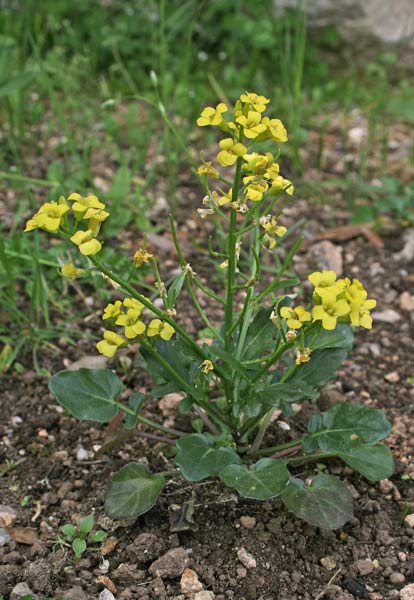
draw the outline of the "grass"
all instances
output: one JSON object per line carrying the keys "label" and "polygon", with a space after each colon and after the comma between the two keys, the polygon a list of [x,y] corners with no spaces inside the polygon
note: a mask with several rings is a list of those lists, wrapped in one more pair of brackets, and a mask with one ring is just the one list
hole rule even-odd
{"label": "grass", "polygon": [[[0,125],[3,138],[0,150],[0,191],[8,194],[14,217],[13,224],[4,229],[0,249],[0,299],[9,317],[6,323],[0,322],[0,361],[8,369],[28,343],[33,349],[33,361],[39,369],[37,350],[63,333],[53,325],[50,313],[60,297],[63,285],[56,271],[62,259],[59,247],[47,248],[27,242],[20,232],[25,218],[40,201],[78,190],[103,193],[112,210],[111,225],[105,232],[108,238],[116,238],[125,227],[145,231],[164,226],[148,218],[155,194],[165,196],[173,212],[177,205],[177,179],[184,166],[188,169],[198,162],[197,154],[188,148],[188,138],[195,147],[198,140],[191,137],[200,108],[218,99],[234,99],[243,89],[256,90],[275,98],[275,108],[290,132],[289,156],[299,179],[304,167],[299,149],[307,142],[310,124],[318,117],[320,141],[314,166],[322,168],[324,151],[324,133],[332,113],[346,114],[356,106],[368,119],[368,136],[360,150],[357,169],[358,189],[369,195],[371,211],[363,214],[357,204],[354,173],[345,176],[345,186],[354,220],[377,218],[384,210],[396,218],[413,207],[409,190],[395,181],[394,189],[387,178],[381,189],[367,188],[367,159],[373,146],[381,143],[384,171],[388,162],[387,133],[379,135],[385,124],[391,125],[398,117],[414,123],[412,104],[413,85],[402,70],[395,81],[396,52],[383,53],[363,67],[351,60],[334,29],[327,28],[315,38],[306,28],[306,16],[294,9],[274,19],[272,0],[209,2],[205,0],[120,0],[115,3],[43,0],[26,0],[21,7],[8,0],[4,1],[0,18]],[[311,196],[324,198],[323,186],[311,188]]]}

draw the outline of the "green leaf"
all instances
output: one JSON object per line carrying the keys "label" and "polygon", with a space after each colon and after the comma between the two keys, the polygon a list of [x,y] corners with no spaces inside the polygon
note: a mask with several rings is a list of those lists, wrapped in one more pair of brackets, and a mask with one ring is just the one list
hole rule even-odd
{"label": "green leaf", "polygon": [[302,364],[298,366],[294,374],[290,379],[290,382],[295,381],[302,380],[311,386],[318,387],[335,378],[337,370],[347,356],[347,350],[339,348],[332,349],[317,350],[312,352],[310,361]]}
{"label": "green leaf", "polygon": [[[198,369],[202,359],[197,363],[185,354],[182,349],[182,345],[179,340],[171,341],[158,340],[155,345],[155,350],[167,361],[182,378],[190,384],[193,380],[193,373],[194,369]],[[145,361],[147,370],[154,382],[158,385],[150,391],[154,397],[159,397],[177,391],[183,391],[172,375],[156,360],[150,352],[141,347],[140,351]]]}
{"label": "green leaf", "polygon": [[130,395],[128,399],[128,403],[130,407],[135,411],[135,415],[128,414],[124,417],[123,424],[126,429],[132,429],[136,427],[137,422],[137,418],[142,407],[145,402],[145,395],[141,393],[137,392]]}
{"label": "green leaf", "polygon": [[329,529],[336,529],[343,526],[353,515],[352,496],[345,486],[335,477],[321,473],[314,478],[310,485],[306,485],[302,480],[294,478],[285,489],[281,497],[284,503],[295,515],[313,525]]}
{"label": "green leaf", "polygon": [[394,463],[391,451],[388,447],[379,444],[373,445],[363,445],[357,448],[351,449],[347,452],[340,452],[338,455],[348,466],[357,471],[366,478],[371,481],[378,481],[390,477],[394,471]]}
{"label": "green leaf", "polygon": [[107,536],[108,535],[106,531],[102,530],[98,530],[90,535],[89,537],[89,541],[93,543],[99,543],[103,541]]}
{"label": "green leaf", "polygon": [[242,360],[251,360],[260,357],[266,351],[274,348],[277,330],[275,326],[271,323],[270,318],[273,308],[267,308],[261,307],[257,313],[249,327],[246,337],[242,355]]}
{"label": "green leaf", "polygon": [[187,270],[182,270],[174,280],[168,289],[167,297],[168,301],[168,305],[171,309],[173,307],[181,291],[187,275]]}
{"label": "green leaf", "polygon": [[75,526],[70,524],[68,524],[61,526],[60,529],[67,539],[70,540],[73,538],[76,533],[77,530]]}
{"label": "green leaf", "polygon": [[90,369],[82,368],[76,371],[63,370],[54,375],[49,382],[49,388],[59,403],[78,419],[102,422],[108,422],[117,415],[120,409],[116,403],[122,391],[122,382],[112,371],[105,369]]}
{"label": "green leaf", "polygon": [[79,531],[84,534],[88,534],[92,531],[94,523],[94,517],[92,514],[85,517],[79,521]]}
{"label": "green leaf", "polygon": [[131,183],[131,178],[132,178],[130,169],[124,165],[122,167],[121,165],[112,179],[112,183],[110,188],[107,193],[107,197],[116,202],[125,201],[130,191]]}
{"label": "green leaf", "polygon": [[216,476],[225,467],[230,464],[237,464],[241,463],[241,459],[233,449],[226,447],[222,447],[216,448],[213,446],[214,438],[206,434],[197,434],[187,435],[177,440],[176,444],[178,451],[175,460],[184,478],[190,481],[199,481],[210,476]]}
{"label": "green leaf", "polygon": [[[332,331],[323,330],[316,340],[313,344],[313,350],[321,350],[327,348],[334,348],[343,349],[350,351],[353,346],[354,337],[352,329],[348,324],[338,324],[336,328]],[[305,346],[309,343],[312,336],[311,334],[305,341]]]}
{"label": "green leaf", "polygon": [[165,484],[165,478],[160,474],[151,474],[145,466],[137,463],[129,463],[122,468],[113,478],[112,486],[107,493],[105,501],[105,510],[107,515],[113,519],[118,519],[134,517],[138,516],[150,510],[154,505],[161,491]]}
{"label": "green leaf", "polygon": [[263,458],[249,468],[245,465],[229,465],[219,473],[219,478],[226,484],[235,489],[244,497],[260,500],[266,500],[272,498],[281,494],[290,480],[290,474],[284,461],[270,458]]}
{"label": "green leaf", "polygon": [[358,447],[362,444],[375,444],[384,438],[388,436],[391,430],[391,425],[387,419],[383,411],[370,408],[364,405],[345,403],[339,403],[324,413],[322,417],[322,428],[312,434],[318,441],[319,448],[325,453],[335,453],[346,452],[351,449]]}
{"label": "green leaf", "polygon": [[254,392],[259,401],[275,407],[279,406],[280,402],[286,402],[290,403],[306,399],[315,399],[317,394],[312,386],[308,385],[305,381],[300,380],[298,381],[290,381],[286,383],[273,383],[263,387],[262,389]]}
{"label": "green leaf", "polygon": [[87,544],[85,540],[81,538],[75,538],[72,543],[72,548],[76,558],[80,559],[82,555],[85,551],[87,547]]}
{"label": "green leaf", "polygon": [[0,97],[9,95],[20,91],[30,83],[35,77],[35,73],[31,71],[26,71],[20,75],[10,79],[6,82],[0,84]]}

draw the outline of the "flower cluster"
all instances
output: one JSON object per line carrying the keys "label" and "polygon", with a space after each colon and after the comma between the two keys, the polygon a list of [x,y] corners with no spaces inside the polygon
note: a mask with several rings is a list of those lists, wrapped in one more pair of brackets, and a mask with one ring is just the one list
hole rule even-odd
{"label": "flower cluster", "polygon": [[97,343],[96,347],[100,353],[108,357],[114,356],[119,347],[127,345],[129,342],[134,341],[140,336],[146,334],[147,337],[153,337],[158,336],[164,340],[169,340],[175,332],[174,328],[170,324],[159,319],[153,319],[147,326],[142,319],[142,313],[145,306],[136,299],[127,297],[122,301],[118,300],[107,305],[104,310],[102,317],[104,321],[109,321],[116,325],[123,327],[123,331],[125,338],[121,335],[110,330],[104,330],[103,339]]}
{"label": "flower cluster", "polygon": [[[231,111],[223,102],[214,107],[205,107],[197,121],[198,126],[216,126],[227,136],[219,142],[220,150],[217,155],[217,162],[224,168],[229,167],[241,162],[241,189],[233,193],[233,188],[210,190],[203,203],[209,207],[197,209],[202,218],[217,211],[221,206],[226,205],[237,211],[244,213],[252,209],[267,198],[277,199],[282,193],[293,194],[294,190],[292,182],[282,176],[274,155],[270,152],[259,153],[250,149],[257,143],[269,140],[277,143],[286,142],[288,138],[286,128],[280,120],[264,116],[269,99],[255,93],[242,93]],[[286,228],[276,225],[276,218],[271,215],[262,218],[260,223],[264,229],[263,242],[269,244],[269,249],[273,249],[276,244],[276,236],[281,238],[286,232]],[[219,180],[225,183],[218,170],[211,162],[204,162],[198,169],[198,174],[207,178]]]}
{"label": "flower cluster", "polygon": [[[105,210],[106,206],[94,195],[89,195],[84,197],[77,193],[71,193],[66,200],[62,195],[57,202],[47,202],[42,205],[32,218],[27,221],[25,229],[26,233],[35,229],[42,229],[50,233],[62,233],[68,235],[73,243],[78,246],[80,252],[87,256],[96,254],[102,249],[102,244],[97,238],[102,222],[106,220],[110,213]],[[77,273],[72,269],[73,265],[69,264],[62,269],[62,275],[68,277],[76,277]],[[69,221],[68,216],[72,216],[72,222]]]}
{"label": "flower cluster", "polygon": [[303,306],[289,307],[281,307],[280,312],[281,317],[285,319],[289,330],[297,330],[302,328],[305,324],[320,321],[324,330],[334,330],[338,322],[345,322],[357,327],[372,328],[372,318],[369,311],[376,307],[376,300],[367,298],[367,292],[360,281],[356,279],[350,280],[349,278],[337,279],[337,274],[329,269],[321,272],[315,272],[309,275],[308,279],[314,287],[313,296],[313,307],[310,313]]}

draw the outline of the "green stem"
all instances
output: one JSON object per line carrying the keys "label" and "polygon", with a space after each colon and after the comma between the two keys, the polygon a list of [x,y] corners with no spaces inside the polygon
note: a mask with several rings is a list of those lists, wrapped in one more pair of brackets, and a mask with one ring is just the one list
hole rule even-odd
{"label": "green stem", "polygon": [[132,415],[136,418],[138,422],[140,422],[156,430],[158,430],[164,433],[178,437],[185,435],[185,433],[183,432],[165,427],[147,418],[140,415],[136,415],[135,411],[131,408],[129,406],[125,405],[120,402],[113,402],[118,406],[122,412],[127,413]]}

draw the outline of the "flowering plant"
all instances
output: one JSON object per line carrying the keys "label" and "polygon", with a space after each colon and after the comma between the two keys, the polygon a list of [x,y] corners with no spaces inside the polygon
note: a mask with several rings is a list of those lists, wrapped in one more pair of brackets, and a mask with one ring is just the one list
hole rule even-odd
{"label": "flowering plant", "polygon": [[[38,228],[67,237],[89,261],[89,268],[97,270],[110,280],[121,296],[105,307],[102,318],[108,326],[96,348],[107,357],[114,357],[119,348],[138,343],[140,355],[154,383],[151,395],[156,398],[172,392],[181,392],[180,413],[193,415],[193,433],[185,433],[162,425],[142,415],[146,397],[140,393],[131,393],[127,403],[121,402],[122,382],[110,369],[62,371],[52,377],[49,388],[59,401],[74,417],[108,423],[122,411],[126,428],[140,427],[141,435],[175,445],[177,471],[153,474],[141,463],[128,463],[114,477],[106,498],[106,511],[112,518],[134,517],[151,509],[169,477],[179,474],[192,483],[214,476],[246,498],[266,500],[279,496],[290,511],[313,524],[330,528],[341,527],[352,515],[352,498],[347,488],[334,475],[310,470],[305,482],[294,473],[297,467],[336,457],[373,482],[389,476],[394,469],[390,450],[379,442],[390,433],[390,425],[383,412],[360,404],[341,403],[310,419],[305,435],[263,448],[267,430],[276,415],[292,416],[295,403],[317,399],[320,387],[332,379],[353,345],[353,328],[372,328],[371,310],[376,305],[358,279],[338,278],[334,271],[314,272],[308,277],[314,291],[307,306],[296,304],[295,296],[284,291],[301,283],[286,273],[303,239],[295,241],[270,279],[264,271],[263,255],[274,256],[275,247],[288,231],[281,221],[285,204],[294,193],[294,185],[281,174],[276,155],[266,148],[288,141],[286,129],[279,119],[264,116],[269,100],[254,93],[243,93],[231,110],[223,103],[204,109],[197,122],[200,127],[211,126],[224,134],[216,160],[223,170],[204,160],[198,171],[206,193],[199,211],[201,218],[218,219],[226,232],[225,246],[220,248],[218,239],[208,246],[224,282],[222,292],[212,289],[198,277],[184,257],[172,218],[171,226],[181,270],[168,285],[163,282],[157,260],[143,245],[131,261],[138,270],[145,263],[154,269],[154,293],[145,295],[130,277],[124,279],[105,264],[98,230],[110,214],[98,197],[75,194],[43,205],[27,224],[26,231]],[[195,340],[181,324],[176,304],[185,287],[205,328]],[[71,263],[63,266],[61,275],[74,278],[88,274]],[[215,312],[204,310],[198,297],[205,295]],[[219,326],[211,314],[224,316]],[[141,428],[153,428],[157,433],[148,433]]]}

